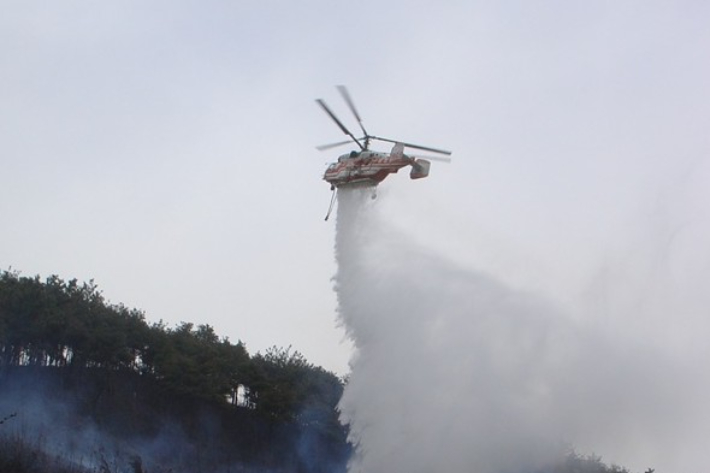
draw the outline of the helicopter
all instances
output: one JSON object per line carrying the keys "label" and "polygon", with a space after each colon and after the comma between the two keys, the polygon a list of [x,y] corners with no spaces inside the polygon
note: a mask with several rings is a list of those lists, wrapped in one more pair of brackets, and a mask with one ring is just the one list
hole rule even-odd
{"label": "helicopter", "polygon": [[[391,174],[396,173],[403,167],[411,166],[410,175],[411,180],[428,177],[431,161],[450,162],[450,158],[435,156],[423,156],[408,155],[404,153],[405,147],[449,156],[452,152],[444,150],[433,148],[371,135],[365,130],[362,120],[346,87],[341,85],[336,87],[356,119],[363,134],[362,138],[356,138],[335,115],[322,99],[315,100],[325,112],[349,138],[348,140],[316,147],[319,151],[323,151],[348,144],[352,142],[358,145],[359,149],[340,156],[337,161],[329,164],[324,174],[323,179],[330,184],[333,192],[329,209],[325,219],[327,221],[332,210],[338,188],[369,187],[373,188],[372,199],[376,198],[376,186]],[[370,150],[370,144],[373,140],[392,143],[393,147],[389,153]]]}

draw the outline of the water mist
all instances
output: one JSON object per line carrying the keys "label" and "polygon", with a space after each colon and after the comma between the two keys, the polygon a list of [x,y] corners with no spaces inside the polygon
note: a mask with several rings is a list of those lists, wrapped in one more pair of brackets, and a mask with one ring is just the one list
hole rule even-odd
{"label": "water mist", "polygon": [[352,473],[406,472],[487,473],[533,471],[557,460],[571,444],[583,453],[601,453],[606,459],[621,462],[641,458],[650,463],[624,466],[639,468],[651,466],[660,445],[668,455],[677,435],[690,419],[690,390],[676,389],[688,382],[688,373],[651,349],[618,345],[590,329],[583,329],[544,298],[507,287],[488,275],[463,268],[416,244],[380,219],[376,203],[366,190],[339,190],[336,232],[336,255],[338,270],[335,279],[340,319],[355,348],[349,381],[340,404],[342,422],[349,424],[356,453],[349,467]]}

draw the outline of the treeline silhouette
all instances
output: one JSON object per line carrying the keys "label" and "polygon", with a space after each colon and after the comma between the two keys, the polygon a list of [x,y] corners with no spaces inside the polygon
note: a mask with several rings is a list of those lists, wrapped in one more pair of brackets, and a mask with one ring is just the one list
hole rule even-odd
{"label": "treeline silhouette", "polygon": [[37,393],[39,385],[54,399],[71,399],[79,423],[90,420],[114,437],[140,436],[146,439],[164,432],[166,423],[177,423],[187,445],[199,449],[200,465],[186,458],[181,466],[192,465],[184,471],[214,471],[219,466],[239,464],[241,469],[263,467],[283,471],[314,472],[344,470],[351,448],[346,442],[347,430],[338,421],[337,404],[343,391],[343,380],[334,374],[310,363],[298,351],[274,347],[263,354],[250,355],[242,342],[233,343],[217,335],[212,327],[184,322],[175,327],[168,327],[162,322],[148,324],[142,311],[107,302],[93,281],[85,283],[52,276],[43,280],[38,276],[25,278],[15,271],[2,271],[0,275],[0,396],[25,392]]}

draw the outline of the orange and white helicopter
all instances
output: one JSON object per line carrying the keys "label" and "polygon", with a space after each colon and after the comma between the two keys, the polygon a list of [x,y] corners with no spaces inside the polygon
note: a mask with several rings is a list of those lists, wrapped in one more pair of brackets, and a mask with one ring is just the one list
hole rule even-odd
{"label": "orange and white helicopter", "polygon": [[[409,148],[447,155],[451,155],[450,151],[417,145],[396,140],[369,135],[363,125],[362,121],[346,88],[342,85],[337,87],[344,100],[355,117],[364,135],[360,138],[356,138],[343,124],[328,107],[322,99],[315,100],[345,134],[349,136],[350,140],[316,147],[322,151],[354,142],[361,148],[340,156],[337,161],[330,164],[325,171],[323,179],[330,183],[333,194],[328,212],[325,219],[328,220],[334,204],[336,188],[347,187],[373,187],[372,199],[376,197],[375,190],[377,185],[389,175],[406,166],[411,166],[410,178],[415,180],[429,176],[430,160],[450,162],[450,158],[431,156],[422,157],[404,154],[404,149]],[[372,151],[369,148],[371,139],[395,144],[389,153]]]}

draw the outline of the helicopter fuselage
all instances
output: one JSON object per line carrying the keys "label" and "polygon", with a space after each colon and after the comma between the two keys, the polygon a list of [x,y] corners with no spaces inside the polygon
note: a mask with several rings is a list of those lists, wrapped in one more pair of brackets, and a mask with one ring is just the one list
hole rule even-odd
{"label": "helicopter fuselage", "polygon": [[[367,150],[365,151],[353,151],[348,154],[341,155],[336,162],[330,164],[324,174],[323,179],[328,182],[334,187],[376,186],[390,174],[395,173],[400,169],[411,164],[413,168],[410,177],[414,179],[428,176],[428,164],[425,160],[415,159],[402,154],[396,155],[389,153],[380,153]],[[426,171],[422,172],[425,165],[426,162]]]}

